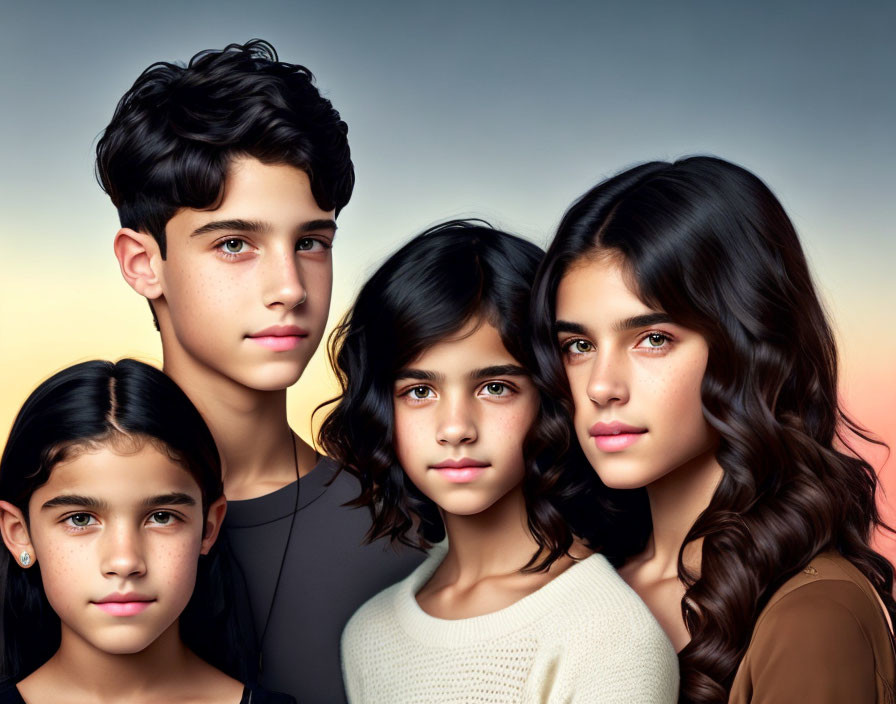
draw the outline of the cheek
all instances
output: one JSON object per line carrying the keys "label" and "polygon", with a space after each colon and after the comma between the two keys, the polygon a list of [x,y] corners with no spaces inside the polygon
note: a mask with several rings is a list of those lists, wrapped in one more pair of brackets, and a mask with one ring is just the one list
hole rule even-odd
{"label": "cheek", "polygon": [[81,598],[80,592],[73,593],[72,586],[86,583],[96,569],[95,562],[87,549],[87,541],[83,541],[79,546],[75,540],[68,540],[63,543],[40,541],[34,536],[34,545],[45,593],[51,606],[56,613],[63,615],[73,606],[75,601],[86,601],[87,597]]}
{"label": "cheek", "polygon": [[419,462],[420,449],[426,434],[427,425],[425,415],[418,410],[414,412],[402,408],[396,403],[394,407],[394,423],[393,446],[398,462],[413,479],[416,467]]}
{"label": "cheek", "polygon": [[195,587],[197,568],[200,555],[200,540],[197,535],[185,539],[160,541],[153,547],[148,572],[161,589],[170,595],[173,603],[178,605],[181,610],[189,600]]}

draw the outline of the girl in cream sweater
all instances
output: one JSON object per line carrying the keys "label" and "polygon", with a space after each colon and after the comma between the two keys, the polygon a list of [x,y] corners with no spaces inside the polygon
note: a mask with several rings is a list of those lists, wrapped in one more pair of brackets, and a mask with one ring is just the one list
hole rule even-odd
{"label": "girl in cream sweater", "polygon": [[431,549],[429,558],[406,579],[378,594],[355,613],[343,632],[342,649],[346,688],[352,704],[422,702],[572,702],[669,703],[677,701],[678,675],[676,654],[655,619],[604,557],[576,536],[562,512],[594,479],[540,461],[563,427],[545,412],[535,380],[526,324],[529,291],[542,252],[536,246],[480,223],[450,222],[421,234],[388,259],[364,287],[334,338],[332,353],[344,391],[321,430],[321,445],[361,481],[362,492],[355,504],[372,510],[371,540],[387,535],[396,541]]}

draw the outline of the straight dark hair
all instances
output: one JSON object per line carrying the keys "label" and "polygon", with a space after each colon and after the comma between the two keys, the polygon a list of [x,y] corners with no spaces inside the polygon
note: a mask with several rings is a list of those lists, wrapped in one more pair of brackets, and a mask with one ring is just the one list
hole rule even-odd
{"label": "straight dark hair", "polygon": [[[212,436],[201,416],[181,389],[161,371],[130,358],[115,363],[97,360],[76,364],[50,377],[30,395],[16,417],[0,462],[0,498],[18,507],[28,519],[28,503],[35,490],[48,481],[54,466],[81,451],[122,442],[149,442],[169,456],[194,478],[200,489],[204,517],[210,505],[223,495],[220,459]],[[0,553],[0,634],[0,676],[19,681],[47,661],[60,646],[60,620],[46,600],[38,563],[24,570],[4,548]],[[195,591],[180,618],[181,637],[187,646],[210,663],[241,680],[246,680],[245,660],[248,656],[236,631],[231,592],[233,580],[225,547],[217,544],[200,560]]]}
{"label": "straight dark hair", "polygon": [[[393,445],[394,424],[393,385],[397,372],[434,344],[459,332],[468,322],[480,319],[495,325],[508,352],[529,371],[534,369],[527,312],[532,281],[543,252],[536,245],[477,221],[450,221],[423,232],[391,255],[363,286],[356,300],[330,339],[330,359],[343,391],[320,429],[319,443],[340,465],[359,479],[362,492],[352,505],[368,507],[373,519],[367,538],[371,541],[381,537],[423,548],[444,538],[444,528],[437,506],[413,485],[397,461]],[[527,469],[523,487],[528,515],[528,527],[540,547],[525,569],[546,569],[572,546],[573,532],[557,506],[577,489],[570,473],[544,472],[538,456],[550,447],[556,420],[539,412],[523,446]]]}
{"label": "straight dark hair", "polygon": [[[690,702],[725,702],[759,613],[778,588],[823,550],[836,549],[870,580],[894,620],[893,567],[869,546],[874,529],[885,528],[876,504],[877,478],[872,466],[850,448],[850,439],[877,442],[843,412],[837,398],[837,358],[834,340],[793,225],[768,186],[747,170],[714,157],[691,157],[674,163],[654,162],[637,166],[599,184],[576,201],[565,214],[539,272],[533,302],[536,354],[557,406],[571,418],[573,405],[553,330],[558,284],[572,265],[600,251],[619,253],[642,301],[706,337],[710,352],[701,390],[704,416],[720,437],[716,458],[725,472],[708,506],[688,532],[683,546],[703,538],[701,572],[692,575],[678,558],[678,575],[686,588],[681,611],[692,640],[681,652],[682,700]],[[610,546],[621,556],[642,550],[652,528],[644,489],[635,491],[619,522],[629,534]]]}

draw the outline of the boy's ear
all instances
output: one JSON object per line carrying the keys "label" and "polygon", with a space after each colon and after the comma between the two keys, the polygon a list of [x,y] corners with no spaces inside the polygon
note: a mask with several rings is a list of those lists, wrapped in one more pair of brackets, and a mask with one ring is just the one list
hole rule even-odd
{"label": "boy's ear", "polygon": [[26,521],[21,510],[7,501],[0,501],[0,529],[4,543],[16,562],[22,567],[27,568],[36,563],[36,555],[30,540]]}
{"label": "boy's ear", "polygon": [[210,505],[204,526],[204,530],[201,545],[201,554],[207,554],[215,543],[224,519],[226,512],[226,498],[223,495]]}
{"label": "boy's ear", "polygon": [[126,281],[133,289],[146,298],[152,300],[162,296],[161,278],[157,270],[161,259],[158,244],[151,235],[128,228],[121,228],[116,234],[113,247],[122,275]]}

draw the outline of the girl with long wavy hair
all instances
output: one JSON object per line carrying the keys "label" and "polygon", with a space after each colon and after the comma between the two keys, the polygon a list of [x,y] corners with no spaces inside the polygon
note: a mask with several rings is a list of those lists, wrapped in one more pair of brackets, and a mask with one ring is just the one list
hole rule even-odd
{"label": "girl with long wavy hair", "polygon": [[794,228],[773,193],[752,173],[714,157],[693,157],[673,163],[645,163],[606,180],[578,199],[565,214],[538,274],[533,303],[536,352],[553,413],[571,416],[578,444],[568,438],[566,466],[590,462],[609,496],[620,500],[615,531],[605,531],[599,547],[616,561],[621,575],[649,605],[680,653],[682,702],[893,702],[895,664],[890,622],[895,613],[892,565],[869,545],[874,531],[883,525],[875,501],[878,480],[872,467],[849,448],[850,439],[871,439],[842,410],[837,397],[837,357],[833,338]]}
{"label": "girl with long wavy hair", "polygon": [[406,579],[369,600],[349,621],[342,638],[343,669],[350,702],[586,702],[645,703],[674,702],[677,696],[677,661],[670,643],[649,611],[602,556],[591,551],[574,533],[555,505],[578,482],[569,474],[542,471],[535,458],[551,443],[556,427],[540,412],[544,400],[535,387],[527,315],[531,286],[542,251],[535,245],[477,222],[452,221],[423,232],[391,256],[366,283],[334,337],[331,352],[344,391],[321,429],[321,444],[340,465],[359,477],[363,492],[355,504],[369,508],[373,517],[370,535],[432,548],[428,559]]}
{"label": "girl with long wavy hair", "polygon": [[0,547],[0,701],[4,704],[38,704],[44,702],[187,702],[215,704],[294,704],[294,698],[246,684],[244,638],[234,617],[227,555],[216,540],[226,509],[219,456],[209,428],[185,394],[160,369],[126,358],[116,363],[97,360],[76,364],[50,377],[29,396],[16,418],[0,462],[0,531],[6,549]]}

